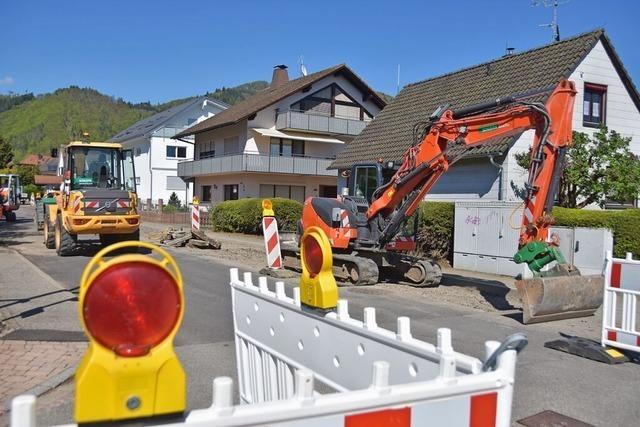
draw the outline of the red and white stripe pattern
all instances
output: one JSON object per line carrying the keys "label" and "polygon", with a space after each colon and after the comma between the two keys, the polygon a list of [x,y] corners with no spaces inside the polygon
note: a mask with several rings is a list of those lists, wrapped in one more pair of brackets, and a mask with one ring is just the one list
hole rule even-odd
{"label": "red and white stripe pattern", "polygon": [[82,206],[82,198],[80,197],[75,197],[73,201],[73,210],[74,214],[78,212]]}
{"label": "red and white stripe pattern", "polygon": [[277,221],[275,217],[265,216],[262,222],[268,266],[271,269],[282,269],[282,262],[278,230]]}
{"label": "red and white stripe pattern", "polygon": [[118,199],[117,202],[117,207],[122,208],[128,208],[129,206],[129,202],[128,200]]}
{"label": "red and white stripe pattern", "polygon": [[199,205],[193,203],[192,208],[192,229],[196,230],[200,230],[200,214]]}
{"label": "red and white stripe pattern", "polygon": [[340,214],[341,227],[344,228],[349,228],[350,226],[350,224],[348,212],[347,210],[343,209]]}
{"label": "red and white stripe pattern", "polygon": [[602,344],[633,351],[640,352],[640,332],[636,325],[638,301],[640,297],[640,261],[634,260],[629,252],[625,259],[612,258],[608,252],[605,276],[605,284],[603,309]]}
{"label": "red and white stripe pattern", "polygon": [[362,427],[383,427],[387,426],[402,427],[435,426],[447,426],[492,427],[496,426],[497,416],[497,392],[477,395],[458,396],[451,399],[428,401],[401,408],[385,409],[377,411],[346,415],[342,424],[341,417],[336,417],[335,422],[323,424],[327,426]]}
{"label": "red and white stripe pattern", "polygon": [[85,203],[85,208],[92,208],[94,209],[99,207],[99,201],[88,201],[86,202]]}

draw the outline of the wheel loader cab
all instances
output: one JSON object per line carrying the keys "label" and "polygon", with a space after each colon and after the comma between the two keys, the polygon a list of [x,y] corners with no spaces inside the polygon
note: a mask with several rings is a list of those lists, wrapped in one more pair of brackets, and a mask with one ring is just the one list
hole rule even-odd
{"label": "wheel loader cab", "polygon": [[68,150],[68,161],[66,174],[69,178],[70,190],[104,189],[136,192],[135,177],[133,165],[133,158],[129,150],[123,151],[115,148],[88,146],[70,146]]}

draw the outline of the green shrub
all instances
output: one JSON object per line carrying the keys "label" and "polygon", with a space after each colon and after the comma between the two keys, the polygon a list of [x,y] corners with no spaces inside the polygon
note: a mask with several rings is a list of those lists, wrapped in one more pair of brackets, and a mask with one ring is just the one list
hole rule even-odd
{"label": "green shrub", "polygon": [[[238,232],[250,234],[256,234],[260,233],[260,226],[262,219],[262,208],[261,204],[263,199],[256,198],[243,199],[223,202],[215,206],[211,214],[214,230],[228,232]],[[295,232],[297,221],[301,218],[302,212],[302,204],[293,200],[281,198],[272,198],[274,212],[278,221],[279,229],[282,232]]]}
{"label": "green shrub", "polygon": [[169,206],[173,206],[178,209],[182,208],[181,207],[181,202],[179,196],[174,192],[172,192],[168,201],[167,205]]}
{"label": "green shrub", "polygon": [[172,204],[167,204],[169,205],[165,205],[162,210],[164,212],[162,213],[166,213],[170,214],[175,213],[179,211],[179,208]]}
{"label": "green shrub", "polygon": [[612,230],[614,242],[613,251],[614,256],[619,257],[624,257],[627,252],[633,253],[635,257],[640,256],[640,217],[640,209],[629,209],[617,211],[611,210],[593,210],[571,209],[555,207],[553,211],[557,226],[601,228],[607,228]]}
{"label": "green shrub", "polygon": [[423,254],[434,259],[448,259],[451,263],[453,254],[454,221],[455,207],[453,203],[447,202],[422,202],[420,206],[420,218],[417,239],[417,249]]}

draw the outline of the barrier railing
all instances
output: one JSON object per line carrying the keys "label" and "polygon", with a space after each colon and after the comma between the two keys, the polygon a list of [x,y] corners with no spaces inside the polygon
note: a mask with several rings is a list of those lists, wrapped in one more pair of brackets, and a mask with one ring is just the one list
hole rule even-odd
{"label": "barrier railing", "polygon": [[627,253],[626,259],[613,258],[611,252],[608,252],[606,258],[605,281],[603,304],[602,345],[633,351],[640,352],[640,328],[638,328],[638,300],[640,296],[640,260],[632,260],[632,253]]}
{"label": "barrier railing", "polygon": [[[450,330],[445,328],[438,329],[438,344],[434,345],[412,338],[409,318],[399,317],[396,332],[377,327],[374,308],[365,308],[363,323],[349,316],[346,300],[340,302],[336,311],[323,314],[302,309],[299,288],[294,289],[293,296],[287,296],[283,282],[276,283],[274,290],[269,289],[266,279],[261,277],[255,287],[250,273],[245,273],[241,281],[237,269],[231,269],[231,283],[237,360],[241,400],[249,404],[233,405],[233,381],[226,377],[216,378],[213,383],[213,402],[209,408],[192,411],[173,420],[165,418],[157,422],[167,426],[246,426],[259,425],[282,426],[346,426],[385,425],[510,426],[516,351],[495,341],[485,342],[485,364],[478,359],[453,351]],[[35,426],[35,396],[19,396],[12,401],[11,423],[13,427]],[[336,389],[338,393],[321,395],[315,391],[316,380]],[[143,425],[156,425],[153,419],[143,420]]]}

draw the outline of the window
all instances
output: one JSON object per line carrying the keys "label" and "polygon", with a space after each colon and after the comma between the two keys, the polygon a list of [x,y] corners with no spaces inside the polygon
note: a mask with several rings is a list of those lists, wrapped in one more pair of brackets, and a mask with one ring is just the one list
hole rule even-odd
{"label": "window", "polygon": [[371,120],[371,116],[363,107],[344,91],[338,85],[334,83],[318,91],[295,103],[290,106],[292,110],[315,114],[358,120],[363,120],[367,121]]}
{"label": "window", "polygon": [[239,139],[237,136],[236,137],[226,138],[224,140],[224,154],[226,155],[235,154],[239,153],[238,143]]}
{"label": "window", "polygon": [[141,149],[140,147],[136,147],[135,151],[135,155],[138,156],[142,155],[141,154]]}
{"label": "window", "polygon": [[203,159],[215,157],[215,142],[213,141],[208,141],[210,142],[205,142],[200,144],[199,147],[200,153],[198,158]]}
{"label": "window", "polygon": [[238,200],[238,185],[236,184],[233,184],[229,185],[224,185],[224,200]]}
{"label": "window", "polygon": [[278,197],[287,198],[298,201],[302,203],[304,202],[305,194],[305,187],[303,186],[277,185],[269,184],[260,184],[259,191],[259,196],[262,198],[267,198]]}
{"label": "window", "polygon": [[186,147],[174,146],[167,146],[166,149],[166,157],[169,158],[186,158]]}
{"label": "window", "polygon": [[606,94],[607,90],[606,86],[585,83],[584,89],[583,110],[583,125],[589,127],[598,127],[605,124],[606,106]]}
{"label": "window", "polygon": [[201,201],[204,202],[211,202],[211,185],[203,185],[201,188]]}
{"label": "window", "polygon": [[180,177],[176,176],[167,176],[166,183],[166,189],[169,190],[185,190],[186,188],[186,184]]}
{"label": "window", "polygon": [[290,157],[292,156],[301,157],[305,155],[305,140],[295,140],[280,138],[273,138],[272,136],[270,143],[270,156],[285,156]]}
{"label": "window", "polygon": [[378,184],[377,169],[376,167],[356,167],[354,180],[355,184],[355,195],[359,197],[366,197],[370,201],[373,193],[376,189]]}

